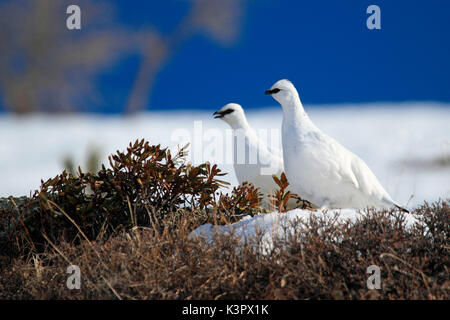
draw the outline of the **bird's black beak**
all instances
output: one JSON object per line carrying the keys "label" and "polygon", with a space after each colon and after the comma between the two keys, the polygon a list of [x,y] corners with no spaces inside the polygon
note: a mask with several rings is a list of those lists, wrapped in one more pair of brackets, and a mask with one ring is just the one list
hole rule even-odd
{"label": "bird's black beak", "polygon": [[220,118],[222,118],[224,115],[222,113],[218,112],[214,112],[213,115],[215,119]]}
{"label": "bird's black beak", "polygon": [[272,94],[271,90],[266,90],[265,93],[267,95],[271,95]]}

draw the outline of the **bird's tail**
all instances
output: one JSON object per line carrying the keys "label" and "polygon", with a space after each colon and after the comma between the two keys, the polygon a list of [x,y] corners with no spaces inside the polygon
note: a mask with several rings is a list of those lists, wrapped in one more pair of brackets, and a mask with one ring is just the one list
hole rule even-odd
{"label": "bird's tail", "polygon": [[406,209],[395,204],[394,205],[395,207],[401,211],[406,213],[410,213],[410,211]]}

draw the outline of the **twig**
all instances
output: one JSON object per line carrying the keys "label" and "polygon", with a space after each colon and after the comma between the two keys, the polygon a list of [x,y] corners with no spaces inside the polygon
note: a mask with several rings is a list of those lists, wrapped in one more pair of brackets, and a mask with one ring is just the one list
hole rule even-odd
{"label": "twig", "polygon": [[381,260],[382,259],[386,256],[388,256],[397,260],[403,263],[412,269],[420,274],[425,285],[429,293],[431,294],[428,283],[427,278],[427,276],[420,270],[416,268],[406,261],[400,258],[393,254],[389,253],[382,253],[380,256]]}
{"label": "twig", "polygon": [[[100,255],[96,249],[94,247],[91,242],[81,229],[73,219],[61,208],[54,202],[48,199],[47,200],[48,202],[53,205],[58,209],[60,210],[60,213],[62,213],[78,230],[83,237],[88,243],[91,248],[95,253],[99,259],[100,263],[109,271],[109,270],[108,266],[104,263]],[[56,211],[52,209],[52,210],[56,212]]]}
{"label": "twig", "polygon": [[65,260],[65,261],[69,263],[69,265],[73,265],[73,263],[58,249],[55,244],[53,244],[50,240],[45,234],[46,233],[42,233],[42,235],[47,242],[52,246],[54,250],[58,252],[58,254],[60,254]]}
{"label": "twig", "polygon": [[104,280],[107,285],[118,299],[121,300],[123,300],[119,294],[117,292],[106,279],[107,278],[105,278],[102,276],[101,276],[103,280]]}

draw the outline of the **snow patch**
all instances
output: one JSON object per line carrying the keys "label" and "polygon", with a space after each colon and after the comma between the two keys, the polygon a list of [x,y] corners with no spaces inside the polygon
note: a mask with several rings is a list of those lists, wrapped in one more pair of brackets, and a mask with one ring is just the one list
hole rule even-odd
{"label": "snow patch", "polygon": [[[286,239],[299,231],[301,232],[302,222],[305,223],[312,217],[320,217],[333,224],[338,224],[344,222],[355,222],[364,215],[364,211],[352,209],[348,209],[330,210],[326,212],[305,210],[301,209],[295,209],[285,213],[275,212],[256,215],[252,217],[246,216],[236,223],[220,226],[214,226],[208,223],[197,228],[189,234],[189,237],[202,239],[212,244],[215,238],[220,235],[231,236],[239,239],[242,244],[251,243],[260,239],[259,246],[260,244],[263,253],[267,253],[272,250],[274,242],[278,239]],[[419,221],[412,214],[405,214],[405,221],[406,227],[409,228]]]}

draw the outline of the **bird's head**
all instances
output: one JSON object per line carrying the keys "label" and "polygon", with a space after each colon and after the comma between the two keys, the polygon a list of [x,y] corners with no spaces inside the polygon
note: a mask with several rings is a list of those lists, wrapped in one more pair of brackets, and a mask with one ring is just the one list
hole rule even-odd
{"label": "bird's head", "polygon": [[270,95],[283,106],[286,103],[299,99],[298,93],[296,89],[292,83],[288,80],[284,79],[277,81],[270,89],[265,91],[265,94]]}
{"label": "bird's head", "polygon": [[227,123],[233,128],[241,128],[247,125],[247,123],[243,108],[239,104],[233,103],[229,103],[214,113],[214,118],[223,120]]}

